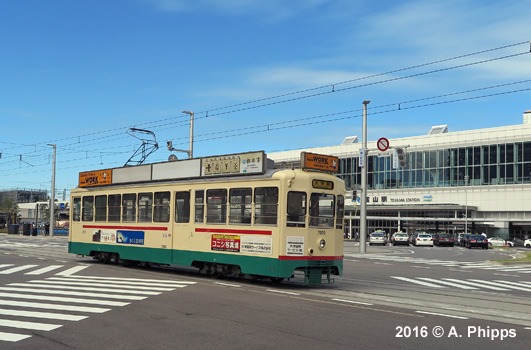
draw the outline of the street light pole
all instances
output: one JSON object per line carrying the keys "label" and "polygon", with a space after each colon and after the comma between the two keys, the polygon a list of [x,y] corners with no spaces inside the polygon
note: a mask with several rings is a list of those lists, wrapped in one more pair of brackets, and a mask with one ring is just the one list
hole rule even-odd
{"label": "street light pole", "polygon": [[182,111],[182,113],[189,114],[190,116],[190,132],[189,149],[188,153],[189,159],[192,159],[193,157],[193,150],[194,130],[194,112],[192,111]]}
{"label": "street light pole", "polygon": [[468,233],[468,209],[467,190],[469,178],[469,175],[465,175],[464,177],[465,185],[465,234]]}
{"label": "street light pole", "polygon": [[54,235],[54,228],[55,224],[54,211],[55,189],[55,184],[56,162],[56,144],[48,144],[48,145],[53,147],[53,157],[52,178],[51,188],[50,209],[50,223],[49,227],[50,231],[50,236],[53,237]]}
{"label": "street light pole", "polygon": [[360,211],[360,231],[359,235],[360,239],[360,253],[366,253],[367,220],[367,174],[367,105],[371,102],[367,100],[363,102],[363,112],[362,135],[362,147],[361,151],[360,160],[362,165],[361,170],[361,191],[360,202],[361,206]]}

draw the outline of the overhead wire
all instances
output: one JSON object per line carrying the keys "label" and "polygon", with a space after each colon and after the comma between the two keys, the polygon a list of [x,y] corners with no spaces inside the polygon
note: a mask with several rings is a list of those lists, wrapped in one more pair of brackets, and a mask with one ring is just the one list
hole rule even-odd
{"label": "overhead wire", "polygon": [[[211,116],[240,112],[246,110],[264,107],[282,103],[292,102],[296,100],[304,99],[337,92],[421,76],[470,66],[523,55],[530,52],[522,52],[463,64],[444,68],[397,77],[336,89],[336,86],[376,77],[383,76],[412,69],[472,56],[524,44],[530,42],[522,42],[449,58],[368,76],[293,92],[212,109],[196,113],[207,113],[202,117],[197,117],[198,119],[207,118]],[[267,126],[267,130],[259,130],[226,136],[214,137],[197,141],[197,142],[208,141],[223,138],[241,136],[255,133],[308,125],[312,125],[311,121],[288,126],[280,127],[275,126],[320,118],[352,112],[353,111],[345,111],[325,115],[267,124],[206,134],[197,136],[198,138],[222,133],[231,133],[251,129],[257,129]],[[82,141],[80,140],[89,136],[100,135],[114,131],[123,130],[123,128],[114,128],[108,130],[64,138],[49,142],[56,142],[75,139],[79,141],[61,146],[73,153],[80,153],[78,149],[68,147],[90,142],[112,138],[114,139],[127,137],[121,133],[93,138]],[[228,109],[251,104],[318,90],[327,87],[332,87],[332,90],[263,104],[259,105],[211,114],[212,111]],[[188,124],[188,120],[178,121],[188,117],[183,115],[179,117],[171,117],[134,125],[145,125],[158,123],[171,120],[171,122],[156,125],[152,127],[163,127]],[[529,80],[522,81],[475,89],[432,97],[424,98],[401,102],[397,105],[430,99],[443,97],[470,92],[528,82]],[[522,89],[511,92],[492,94],[484,96],[494,96],[509,93],[513,93],[530,90],[528,89]],[[37,148],[37,144],[21,144],[17,147],[33,147]],[[45,154],[36,151],[25,154],[34,154],[36,158]],[[312,124],[338,120],[346,118],[337,118],[331,120],[316,122]],[[428,106],[450,102],[440,102],[423,105]],[[456,101],[462,101],[481,97],[457,99]],[[133,145],[125,145],[112,148],[121,148],[129,147]],[[414,106],[401,109],[418,108],[422,106]],[[398,103],[392,103],[381,107],[393,105]],[[75,159],[80,160],[90,158],[88,157]],[[101,155],[95,155],[91,158],[100,157]],[[17,157],[20,152],[11,156]],[[120,154],[125,152],[114,152]],[[41,166],[45,164],[37,164]]]}

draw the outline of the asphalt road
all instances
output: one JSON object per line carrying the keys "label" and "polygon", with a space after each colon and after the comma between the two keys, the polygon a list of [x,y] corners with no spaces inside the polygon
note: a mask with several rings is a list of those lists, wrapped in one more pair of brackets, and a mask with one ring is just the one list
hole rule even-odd
{"label": "asphalt road", "polygon": [[495,266],[486,261],[516,254],[517,250],[467,250],[463,248],[413,247],[367,247],[368,254],[359,254],[359,248],[353,242],[345,242],[344,274],[331,285],[307,286],[291,281],[278,284],[257,282],[253,283],[233,278],[216,279],[200,276],[193,269],[169,267],[130,268],[112,264],[104,264],[67,254],[65,238],[33,237],[0,235],[0,349],[7,349],[223,349],[384,349],[418,349],[428,347],[432,349],[498,348],[528,349],[531,339],[531,266]]}

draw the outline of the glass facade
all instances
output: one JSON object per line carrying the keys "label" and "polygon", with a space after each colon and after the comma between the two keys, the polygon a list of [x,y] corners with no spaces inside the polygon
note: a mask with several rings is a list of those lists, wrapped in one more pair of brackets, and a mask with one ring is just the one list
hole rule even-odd
{"label": "glass facade", "polygon": [[[377,156],[377,150],[370,153],[367,160],[368,189],[414,188],[465,186],[465,175],[469,175],[469,186],[517,184],[531,183],[531,142],[514,142],[497,144],[407,152],[407,167],[393,169],[393,155]],[[361,169],[359,165],[359,157],[340,158],[339,177],[344,180],[347,188],[359,188],[361,183]]]}

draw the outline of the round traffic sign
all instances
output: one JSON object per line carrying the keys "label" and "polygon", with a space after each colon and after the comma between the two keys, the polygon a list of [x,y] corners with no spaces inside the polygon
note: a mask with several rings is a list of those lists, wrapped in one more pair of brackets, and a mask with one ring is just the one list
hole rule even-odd
{"label": "round traffic sign", "polygon": [[381,137],[377,142],[377,147],[381,152],[386,151],[389,147],[389,140],[384,137]]}

